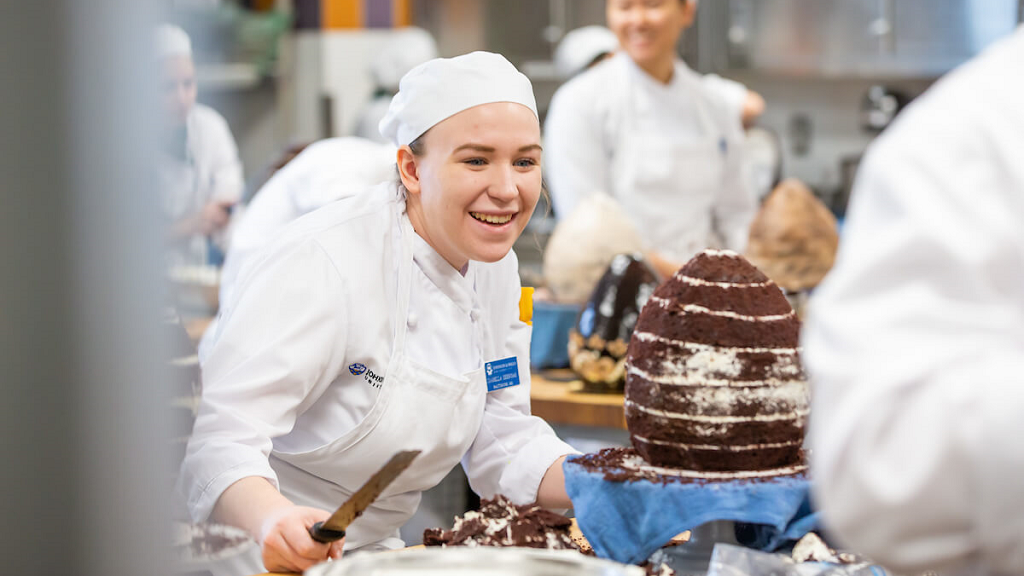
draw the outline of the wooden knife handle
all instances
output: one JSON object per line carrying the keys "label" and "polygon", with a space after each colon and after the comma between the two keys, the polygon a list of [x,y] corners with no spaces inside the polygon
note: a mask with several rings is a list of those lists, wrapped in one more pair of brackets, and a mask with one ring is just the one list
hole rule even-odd
{"label": "wooden knife handle", "polygon": [[337,541],[345,537],[346,533],[344,530],[338,530],[326,529],[322,527],[323,522],[318,522],[310,528],[309,532],[312,538],[318,542],[325,543],[329,543]]}

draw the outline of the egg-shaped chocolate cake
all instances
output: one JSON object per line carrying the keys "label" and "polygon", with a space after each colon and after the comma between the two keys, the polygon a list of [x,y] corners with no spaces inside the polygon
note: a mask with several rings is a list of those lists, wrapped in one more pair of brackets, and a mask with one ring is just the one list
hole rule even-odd
{"label": "egg-shaped chocolate cake", "polygon": [[633,447],[652,465],[697,471],[720,472],[772,470],[800,464],[808,404],[808,389],[798,354],[799,321],[778,286],[735,252],[707,250],[694,257],[667,282],[659,286],[641,312],[630,342],[626,364],[625,413]]}

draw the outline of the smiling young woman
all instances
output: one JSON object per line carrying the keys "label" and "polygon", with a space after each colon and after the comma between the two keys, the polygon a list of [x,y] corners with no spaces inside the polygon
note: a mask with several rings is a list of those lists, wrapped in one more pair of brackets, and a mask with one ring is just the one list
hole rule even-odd
{"label": "smiling young woman", "polygon": [[[422,491],[436,485],[460,460],[475,491],[487,499],[500,493],[521,504],[537,501],[547,507],[570,507],[560,463],[572,449],[557,438],[547,423],[529,414],[529,326],[520,320],[518,264],[512,246],[529,221],[541,193],[540,128],[531,83],[500,55],[478,52],[454,58],[431,60],[406,74],[379,129],[396,147],[399,178],[337,201],[298,219],[242,274],[201,357],[204,385],[201,404],[181,479],[194,519],[214,518],[246,529],[260,542],[263,558],[253,558],[248,571],[298,571],[348,550],[374,550],[404,546],[396,530],[414,513]],[[311,540],[307,529],[327,516],[397,451],[415,449],[423,452],[333,545]]]}

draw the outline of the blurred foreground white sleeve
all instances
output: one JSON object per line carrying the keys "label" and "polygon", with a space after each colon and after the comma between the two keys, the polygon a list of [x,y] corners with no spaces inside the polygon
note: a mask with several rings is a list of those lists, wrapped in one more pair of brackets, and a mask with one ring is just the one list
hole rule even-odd
{"label": "blurred foreground white sleeve", "polygon": [[849,548],[905,573],[932,568],[944,574],[1024,574],[1024,451],[1019,440],[1024,434],[1024,160],[1024,32],[1019,32],[940,81],[904,113],[870,150],[858,176],[835,267],[812,298],[803,337],[805,360],[813,384],[810,438],[816,495],[826,523]]}

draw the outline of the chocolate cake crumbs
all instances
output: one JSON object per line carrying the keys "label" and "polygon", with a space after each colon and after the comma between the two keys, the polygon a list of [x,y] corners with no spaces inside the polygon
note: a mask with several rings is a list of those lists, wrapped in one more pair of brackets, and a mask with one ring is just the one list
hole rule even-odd
{"label": "chocolate cake crumbs", "polygon": [[460,518],[456,518],[452,530],[428,529],[424,532],[423,541],[425,546],[515,546],[536,548],[580,550],[569,535],[570,519],[535,505],[515,505],[504,496],[498,495],[492,500],[483,500],[480,511],[470,511]]}

